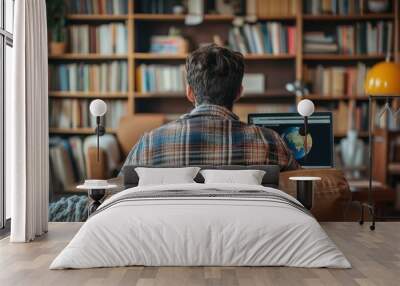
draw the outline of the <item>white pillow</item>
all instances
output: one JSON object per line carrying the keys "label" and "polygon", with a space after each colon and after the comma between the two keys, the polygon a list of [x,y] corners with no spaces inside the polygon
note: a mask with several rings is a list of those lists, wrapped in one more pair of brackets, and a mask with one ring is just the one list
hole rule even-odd
{"label": "white pillow", "polygon": [[240,184],[257,185],[261,185],[264,176],[266,172],[261,170],[219,170],[207,169],[200,172],[204,178],[206,184],[213,183],[231,183]]}
{"label": "white pillow", "polygon": [[195,183],[193,179],[195,178],[201,168],[197,167],[172,168],[154,168],[138,167],[134,169],[137,172],[139,179],[138,185],[141,186],[154,185],[177,184],[191,183]]}

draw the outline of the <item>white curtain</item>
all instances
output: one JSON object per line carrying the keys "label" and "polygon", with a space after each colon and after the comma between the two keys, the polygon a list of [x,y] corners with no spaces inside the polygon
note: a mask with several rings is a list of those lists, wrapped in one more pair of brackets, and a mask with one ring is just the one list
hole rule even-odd
{"label": "white curtain", "polygon": [[45,0],[16,0],[15,4],[14,31],[14,51],[13,93],[11,97],[6,99],[6,187],[11,188],[11,242],[28,242],[47,231],[48,225],[48,183],[49,179],[48,134],[48,95],[47,36]]}

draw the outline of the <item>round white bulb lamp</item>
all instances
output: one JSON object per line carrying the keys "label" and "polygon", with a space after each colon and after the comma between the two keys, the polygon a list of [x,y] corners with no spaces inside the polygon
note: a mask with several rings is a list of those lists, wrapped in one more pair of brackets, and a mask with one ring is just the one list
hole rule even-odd
{"label": "round white bulb lamp", "polygon": [[297,106],[297,110],[300,115],[304,117],[308,117],[312,115],[313,114],[315,109],[314,105],[312,101],[308,99],[304,99],[300,101]]}
{"label": "round white bulb lamp", "polygon": [[104,115],[107,111],[107,107],[106,103],[102,100],[98,99],[94,99],[90,104],[90,111],[92,115],[96,117],[100,117]]}

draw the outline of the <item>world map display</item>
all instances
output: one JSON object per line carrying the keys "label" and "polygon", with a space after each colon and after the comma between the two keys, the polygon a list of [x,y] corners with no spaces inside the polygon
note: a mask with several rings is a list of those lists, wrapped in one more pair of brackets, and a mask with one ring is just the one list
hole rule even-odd
{"label": "world map display", "polygon": [[304,138],[305,137],[300,134],[300,128],[302,127],[290,127],[285,129],[281,135],[282,137],[285,141],[287,145],[293,153],[296,160],[302,159],[305,155],[309,153],[312,148],[313,143],[312,141],[312,137],[310,133],[307,134],[307,150],[305,150],[304,142]]}

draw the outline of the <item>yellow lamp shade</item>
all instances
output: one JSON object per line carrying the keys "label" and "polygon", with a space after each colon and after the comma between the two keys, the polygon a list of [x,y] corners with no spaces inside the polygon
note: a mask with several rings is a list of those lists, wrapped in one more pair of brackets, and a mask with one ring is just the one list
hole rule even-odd
{"label": "yellow lamp shade", "polygon": [[365,85],[365,91],[367,95],[374,96],[400,96],[400,64],[391,62],[380,62],[372,67],[367,74]]}

